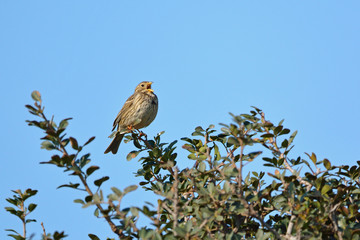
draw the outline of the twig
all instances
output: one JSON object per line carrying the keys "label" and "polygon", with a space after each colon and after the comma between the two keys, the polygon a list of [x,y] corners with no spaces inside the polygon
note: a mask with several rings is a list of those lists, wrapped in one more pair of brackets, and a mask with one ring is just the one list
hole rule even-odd
{"label": "twig", "polygon": [[44,239],[42,240],[47,240],[48,239],[47,236],[43,222],[41,222],[41,224],[43,231],[43,235]]}
{"label": "twig", "polygon": [[208,137],[208,133],[206,133],[205,136],[205,140],[204,144],[206,147],[206,154],[208,161],[210,170],[211,169],[213,168],[212,160],[212,157],[210,153],[210,147],[208,145],[209,142]]}
{"label": "twig", "polygon": [[[280,156],[279,157],[279,159],[284,159],[284,164],[286,169],[290,171],[293,175],[295,175],[299,182],[307,186],[307,191],[310,191],[312,184],[307,181],[306,181],[301,177],[300,176],[295,174],[295,170],[292,168],[288,162],[284,153],[280,151],[279,147],[278,147],[276,142],[276,138],[272,137],[268,139],[272,147],[270,149],[273,151],[274,155]],[[261,113],[261,118],[262,122],[267,122],[265,119],[265,114],[263,113]],[[268,133],[270,133],[271,132],[267,129],[264,130]]]}
{"label": "twig", "polygon": [[[145,133],[138,131],[138,139],[144,142],[144,143],[148,149],[153,149],[154,147],[150,145],[150,144],[147,139],[147,135]],[[141,138],[142,135],[143,137],[144,135],[145,139]]]}
{"label": "twig", "polygon": [[26,215],[25,210],[24,203],[22,200],[21,205],[21,211],[23,212],[23,216],[22,220],[23,224],[23,238],[26,239],[26,221],[25,219]]}
{"label": "twig", "polygon": [[200,224],[199,229],[201,229],[205,226],[208,221],[208,219],[206,219]]}
{"label": "twig", "polygon": [[340,202],[336,204],[330,211],[329,217],[331,221],[334,228],[334,232],[335,231],[337,235],[339,240],[343,240],[343,238],[340,230],[339,229],[337,222],[336,216],[335,213],[336,209],[340,206],[342,202]]}
{"label": "twig", "polygon": [[174,215],[174,213],[163,201],[162,205],[164,209],[165,208],[171,215]]}
{"label": "twig", "polygon": [[[98,202],[96,206],[104,216],[105,219],[108,223],[111,228],[112,231],[120,237],[120,238],[124,236],[122,232],[122,230],[118,229],[111,219],[110,216],[104,213],[104,209],[102,207]],[[74,171],[74,172],[80,179],[85,188],[86,192],[90,195],[88,196],[92,196],[94,195],[92,191],[88,185],[86,180],[82,174],[82,172]],[[59,142],[60,148],[59,150],[66,156],[70,156],[69,155],[59,136],[57,136],[56,139]],[[47,119],[43,112],[40,113],[43,118],[47,123],[49,129],[54,130],[52,125],[50,121],[48,120]],[[78,167],[75,162],[75,158],[72,162],[72,165]]]}
{"label": "twig", "polygon": [[291,215],[291,216],[288,227],[287,228],[286,236],[289,240],[291,238],[291,234],[294,226],[294,222],[292,221],[294,221],[296,217],[295,215]]}
{"label": "twig", "polygon": [[262,219],[254,209],[252,205],[247,203],[247,201],[243,198],[241,197],[240,199],[243,205],[248,209],[249,215],[259,220],[262,226],[267,228],[270,232],[274,234],[276,239],[281,239],[281,237],[278,232],[275,231],[270,225],[265,222],[263,218]]}
{"label": "twig", "polygon": [[244,147],[242,140],[241,141],[240,158],[240,165],[238,171],[238,182],[240,190],[241,197],[243,196],[242,181],[242,176],[243,160],[243,153],[245,145]]}
{"label": "twig", "polygon": [[[296,174],[295,175],[295,170],[291,167],[285,158],[284,159],[285,168],[289,170],[292,174],[296,176],[296,177],[299,181],[301,183],[307,186],[307,191],[311,191],[310,190],[312,186],[312,184],[307,181],[303,180],[303,178]],[[284,157],[282,152],[279,158]]]}
{"label": "twig", "polygon": [[156,230],[159,234],[160,230],[160,215],[161,217],[160,212],[161,204],[158,204],[157,209],[157,216],[155,221],[156,223]]}
{"label": "twig", "polygon": [[[173,215],[174,220],[173,223],[173,229],[175,230],[176,226],[177,228],[178,218],[178,182],[179,184],[178,175],[178,169],[179,168],[175,167],[174,176],[174,189],[173,206],[174,210]],[[175,231],[174,233],[175,237],[177,235]]]}

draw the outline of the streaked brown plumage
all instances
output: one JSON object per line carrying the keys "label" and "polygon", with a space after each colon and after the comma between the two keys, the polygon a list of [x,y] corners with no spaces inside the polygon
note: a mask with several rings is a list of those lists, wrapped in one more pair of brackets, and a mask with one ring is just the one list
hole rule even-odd
{"label": "streaked brown plumage", "polygon": [[105,154],[111,151],[114,154],[116,154],[123,137],[127,129],[133,127],[131,128],[140,129],[146,127],[154,120],[157,114],[158,108],[158,99],[151,88],[152,82],[148,82],[144,81],[139,84],[135,89],[134,94],[129,97],[118,114],[113,124],[113,132],[117,126],[117,128],[114,139],[105,151]]}

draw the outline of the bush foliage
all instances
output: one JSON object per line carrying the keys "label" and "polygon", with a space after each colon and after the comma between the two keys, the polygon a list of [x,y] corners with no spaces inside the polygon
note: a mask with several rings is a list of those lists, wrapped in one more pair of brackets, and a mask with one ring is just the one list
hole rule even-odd
{"label": "bush foliage", "polygon": [[[111,194],[104,196],[102,185],[110,176],[93,179],[92,174],[101,168],[91,164],[90,153],[83,154],[84,147],[94,140],[94,136],[82,145],[73,137],[66,137],[65,132],[70,118],[62,120],[57,124],[46,117],[39,92],[33,91],[34,105],[26,105],[30,113],[39,118],[27,123],[42,129],[45,133],[40,147],[54,152],[50,160],[42,163],[53,165],[77,177],[78,182],[64,184],[58,187],[67,187],[86,192],[86,195],[73,201],[85,207],[94,207],[94,216],[105,219],[116,238],[125,239],[288,239],[359,239],[360,233],[360,180],[360,160],[353,166],[333,166],[328,159],[319,160],[314,153],[307,155],[307,160],[300,157],[293,158],[290,154],[296,134],[284,126],[282,121],[277,125],[266,119],[263,111],[255,107],[249,114],[232,115],[232,123],[223,125],[219,131],[212,125],[206,128],[196,127],[191,137],[182,138],[182,151],[187,151],[191,167],[180,169],[177,164],[176,141],[169,143],[161,142],[161,132],[150,141],[145,134],[138,131],[130,132],[125,141],[134,143],[134,150],[128,154],[127,159],[138,159],[141,165],[135,176],[139,178],[139,184],[120,189],[115,187],[111,187]],[[158,199],[156,205],[146,202],[141,206],[121,207],[122,197],[137,189],[138,185],[156,195]],[[258,165],[263,164],[267,172],[247,172],[244,165],[255,160]],[[6,208],[9,212],[18,216],[26,226],[24,207],[19,213],[12,208]],[[147,226],[137,226],[140,213],[152,223]],[[21,208],[25,199],[14,196],[9,202]],[[26,237],[11,229],[14,239],[22,239]],[[57,239],[65,238],[65,234],[56,232]],[[51,239],[52,235],[47,235],[44,228],[44,239]],[[89,239],[100,239],[93,234],[89,234]],[[27,211],[31,212],[35,207],[28,206]],[[270,180],[265,182],[265,173]],[[34,190],[25,191],[34,194]],[[15,193],[24,196],[20,191]]]}

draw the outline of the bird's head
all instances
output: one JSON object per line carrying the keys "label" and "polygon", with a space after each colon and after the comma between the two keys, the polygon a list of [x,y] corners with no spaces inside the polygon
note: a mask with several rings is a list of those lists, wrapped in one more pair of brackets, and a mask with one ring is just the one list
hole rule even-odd
{"label": "bird's head", "polygon": [[151,89],[151,86],[153,82],[145,81],[144,81],[139,84],[137,86],[135,90],[135,92],[137,92],[152,93],[153,91],[153,89]]}

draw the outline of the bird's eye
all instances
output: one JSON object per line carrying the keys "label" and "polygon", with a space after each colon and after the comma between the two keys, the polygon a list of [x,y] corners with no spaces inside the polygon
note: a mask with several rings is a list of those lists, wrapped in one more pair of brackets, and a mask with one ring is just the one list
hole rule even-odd
{"label": "bird's eye", "polygon": [[141,87],[144,87],[144,84],[141,84]]}

